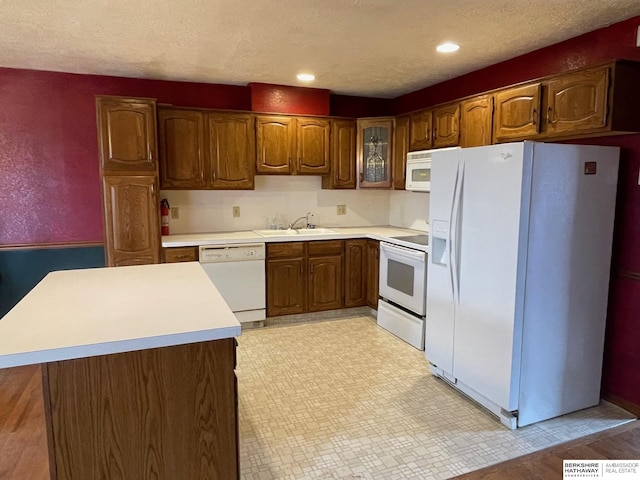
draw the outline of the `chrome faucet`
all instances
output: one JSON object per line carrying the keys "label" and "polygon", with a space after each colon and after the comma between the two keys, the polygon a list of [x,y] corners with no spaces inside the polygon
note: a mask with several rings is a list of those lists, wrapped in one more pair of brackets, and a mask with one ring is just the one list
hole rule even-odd
{"label": "chrome faucet", "polygon": [[292,229],[296,230],[298,229],[294,228],[297,223],[301,220],[305,219],[306,223],[305,224],[305,228],[310,228],[310,216],[312,216],[311,212],[307,212],[306,216],[302,216],[297,219],[290,224],[289,225],[288,229]]}

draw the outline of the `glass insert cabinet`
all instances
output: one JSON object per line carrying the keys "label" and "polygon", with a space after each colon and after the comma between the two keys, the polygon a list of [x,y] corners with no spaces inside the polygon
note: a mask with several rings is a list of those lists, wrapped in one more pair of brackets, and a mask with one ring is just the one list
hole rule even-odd
{"label": "glass insert cabinet", "polygon": [[390,188],[392,183],[391,172],[391,162],[393,150],[393,137],[394,119],[390,117],[377,117],[369,119],[359,119],[357,135],[358,148],[359,188]]}

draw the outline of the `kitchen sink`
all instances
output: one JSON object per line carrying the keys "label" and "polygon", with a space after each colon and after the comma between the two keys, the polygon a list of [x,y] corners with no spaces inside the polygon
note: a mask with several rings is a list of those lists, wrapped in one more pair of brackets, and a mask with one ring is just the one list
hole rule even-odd
{"label": "kitchen sink", "polygon": [[334,234],[338,233],[333,230],[325,228],[315,228],[313,229],[301,228],[299,229],[273,230],[253,230],[253,232],[261,236],[266,237],[290,236],[307,235],[323,235]]}

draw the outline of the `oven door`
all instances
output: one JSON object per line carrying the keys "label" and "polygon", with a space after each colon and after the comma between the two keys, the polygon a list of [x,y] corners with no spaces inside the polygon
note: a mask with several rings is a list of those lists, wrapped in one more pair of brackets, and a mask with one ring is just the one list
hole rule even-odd
{"label": "oven door", "polygon": [[380,296],[411,311],[420,316],[425,316],[426,252],[382,242],[380,248]]}

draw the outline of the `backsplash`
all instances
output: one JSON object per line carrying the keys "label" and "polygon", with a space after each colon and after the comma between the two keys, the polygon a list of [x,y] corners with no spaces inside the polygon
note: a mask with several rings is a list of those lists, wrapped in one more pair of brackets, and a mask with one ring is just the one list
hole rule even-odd
{"label": "backsplash", "polygon": [[[412,192],[392,192],[388,190],[322,190],[320,176],[256,176],[256,190],[239,191],[205,190],[161,190],[161,198],[168,198],[171,207],[179,207],[179,219],[170,219],[170,234],[238,231],[269,228],[274,217],[285,227],[294,220],[311,212],[311,223],[321,227],[346,227],[350,226],[391,225],[425,230],[428,205],[424,209],[424,203],[429,194],[416,194]],[[337,205],[346,205],[346,215],[337,215]],[[240,207],[240,217],[233,217],[233,206]]]}
{"label": "backsplash", "polygon": [[389,224],[395,226],[415,229],[417,230],[428,231],[429,213],[429,204],[430,194],[425,192],[399,191],[390,191],[389,212]]}

